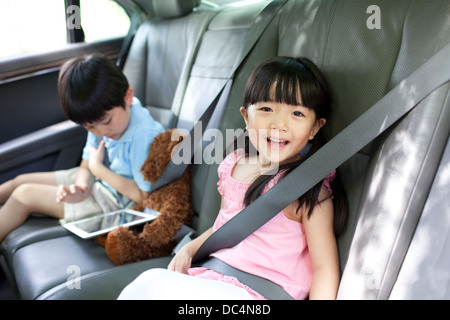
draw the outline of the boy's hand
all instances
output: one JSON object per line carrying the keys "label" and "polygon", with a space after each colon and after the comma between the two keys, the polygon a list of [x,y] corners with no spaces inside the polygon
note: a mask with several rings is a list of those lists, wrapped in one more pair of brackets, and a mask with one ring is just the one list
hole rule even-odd
{"label": "boy's hand", "polygon": [[105,149],[105,144],[104,140],[101,140],[97,148],[91,147],[89,150],[89,169],[93,174],[97,176],[95,172],[99,167],[103,166],[104,157]]}
{"label": "boy's hand", "polygon": [[62,185],[58,186],[57,194],[56,195],[56,199],[57,203],[65,202],[72,203],[80,202],[87,198],[90,194],[88,190],[89,190],[88,186],[80,186],[72,184],[72,185],[68,186]]}

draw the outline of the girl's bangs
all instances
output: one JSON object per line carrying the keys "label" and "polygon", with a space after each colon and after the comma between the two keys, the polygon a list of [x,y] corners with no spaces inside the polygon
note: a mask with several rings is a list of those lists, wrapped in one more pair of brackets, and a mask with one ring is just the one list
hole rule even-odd
{"label": "girl's bangs", "polygon": [[283,103],[290,105],[304,105],[301,92],[300,83],[297,77],[290,77],[278,75],[277,79],[272,83],[268,92],[269,92],[268,101]]}
{"label": "girl's bangs", "polygon": [[296,58],[298,59],[278,57],[268,61],[257,68],[249,78],[245,89],[243,105],[245,108],[255,103],[264,101],[271,102],[285,103],[289,105],[299,105],[304,106],[315,111],[317,116],[327,118],[331,110],[331,102],[328,88],[325,80],[316,66],[309,60],[305,58]]}

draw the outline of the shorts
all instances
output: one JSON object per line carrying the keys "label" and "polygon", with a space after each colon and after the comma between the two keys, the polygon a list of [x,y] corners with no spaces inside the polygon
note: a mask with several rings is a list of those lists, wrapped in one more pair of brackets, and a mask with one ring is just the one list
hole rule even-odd
{"label": "shorts", "polygon": [[[92,192],[90,196],[81,202],[75,203],[68,203],[64,202],[64,219],[61,219],[60,223],[65,223],[78,220],[96,215],[121,209],[123,206],[114,194],[99,181],[96,181],[93,176],[88,185],[92,186]],[[76,167],[71,169],[55,171],[55,177],[57,185],[64,185],[68,186],[74,183],[79,167]]]}

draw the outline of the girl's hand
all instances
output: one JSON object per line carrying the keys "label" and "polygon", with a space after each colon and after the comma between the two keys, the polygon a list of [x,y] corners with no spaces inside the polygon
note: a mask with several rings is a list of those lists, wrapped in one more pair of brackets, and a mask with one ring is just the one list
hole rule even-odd
{"label": "girl's hand", "polygon": [[188,248],[189,243],[188,243],[179,250],[179,251],[174,257],[171,261],[167,268],[169,270],[187,274],[187,270],[191,267],[192,259],[192,254],[191,256],[190,251]]}
{"label": "girl's hand", "polygon": [[73,203],[80,202],[84,200],[90,195],[88,186],[81,186],[73,184],[69,186],[61,185],[60,185],[57,190],[56,197],[56,202],[59,203],[64,202]]}
{"label": "girl's hand", "polygon": [[197,251],[203,243],[213,232],[213,227],[211,227],[198,237],[191,241],[185,244],[178,252],[174,257],[168,266],[168,270],[174,271],[186,274],[188,269],[190,268],[192,263],[192,259]]}

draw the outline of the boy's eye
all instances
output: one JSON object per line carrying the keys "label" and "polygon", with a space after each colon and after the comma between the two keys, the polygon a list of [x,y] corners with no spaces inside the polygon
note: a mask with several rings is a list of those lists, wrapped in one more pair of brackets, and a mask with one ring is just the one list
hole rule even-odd
{"label": "boy's eye", "polygon": [[106,121],[102,122],[103,125],[107,125],[111,122],[111,118],[107,119]]}

